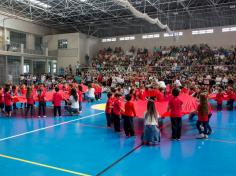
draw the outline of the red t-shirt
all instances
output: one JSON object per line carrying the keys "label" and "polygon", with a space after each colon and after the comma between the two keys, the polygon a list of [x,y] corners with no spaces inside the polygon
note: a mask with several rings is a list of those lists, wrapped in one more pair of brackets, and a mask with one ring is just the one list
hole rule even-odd
{"label": "red t-shirt", "polygon": [[0,91],[0,103],[4,103],[4,95],[3,91]]}
{"label": "red t-shirt", "polygon": [[211,106],[209,102],[208,104],[208,113],[211,114],[212,114],[212,110],[213,111]]}
{"label": "red t-shirt", "polygon": [[122,102],[118,99],[117,99],[114,101],[113,112],[115,115],[121,115]]}
{"label": "red t-shirt", "polygon": [[113,98],[109,98],[107,101],[106,105],[105,112],[109,114],[112,112],[112,108],[114,101],[114,99]]}
{"label": "red t-shirt", "polygon": [[38,101],[41,102],[45,102],[46,101],[45,98],[45,93],[44,92],[40,92],[42,93],[38,95]]}
{"label": "red t-shirt", "polygon": [[222,93],[217,93],[216,95],[216,99],[217,103],[222,104],[222,103],[224,99],[224,94]]}
{"label": "red t-shirt", "polygon": [[99,90],[98,86],[93,85],[95,86],[93,87],[95,90],[94,94],[95,93],[96,96],[97,94],[98,96]]}
{"label": "red t-shirt", "polygon": [[235,96],[233,91],[232,90],[228,90],[227,93],[229,99],[234,99]]}
{"label": "red t-shirt", "polygon": [[141,90],[140,89],[139,95],[140,96],[138,96],[140,100],[145,100],[146,96],[145,92]]}
{"label": "red t-shirt", "polygon": [[[202,115],[198,112],[198,121],[205,122],[209,121],[208,120],[208,116],[209,112],[208,113],[207,115]],[[200,104],[198,107],[198,111],[199,111],[200,107]],[[210,110],[209,107],[209,103],[208,106],[208,111]]]}
{"label": "red t-shirt", "polygon": [[56,92],[53,94],[53,102],[54,106],[61,106],[62,96],[60,93]]}
{"label": "red t-shirt", "polygon": [[185,87],[181,89],[181,93],[185,93],[188,94],[189,92],[189,90]]}
{"label": "red t-shirt", "polygon": [[182,113],[182,107],[183,103],[178,97],[174,97],[170,99],[169,103],[170,113],[170,117],[179,117],[181,118],[183,114]]}
{"label": "red t-shirt", "polygon": [[27,104],[31,104],[30,105],[34,104],[33,92],[32,94],[31,92],[31,94],[27,99]]}
{"label": "red t-shirt", "polygon": [[5,94],[5,106],[12,106],[12,97],[10,93],[9,92]]}
{"label": "red t-shirt", "polygon": [[27,92],[26,88],[21,88],[21,93],[24,97],[26,94],[26,90]]}
{"label": "red t-shirt", "polygon": [[131,117],[135,117],[136,115],[135,106],[134,108],[134,103],[130,101],[129,101],[125,103],[125,110],[124,115]]}
{"label": "red t-shirt", "polygon": [[82,102],[83,100],[83,93],[80,91],[78,91],[79,98],[79,102]]}
{"label": "red t-shirt", "polygon": [[98,89],[98,93],[102,93],[102,88],[103,87],[99,86],[96,88]]}

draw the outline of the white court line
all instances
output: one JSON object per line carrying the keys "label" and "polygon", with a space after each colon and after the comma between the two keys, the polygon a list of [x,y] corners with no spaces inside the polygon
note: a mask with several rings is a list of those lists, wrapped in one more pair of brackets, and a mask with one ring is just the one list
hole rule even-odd
{"label": "white court line", "polygon": [[0,142],[3,141],[14,138],[25,135],[40,131],[52,128],[58,126],[66,124],[77,121],[88,118],[96,116],[105,113],[103,112],[99,112],[101,113],[94,114],[79,118],[71,120],[65,122],[59,123],[55,125],[48,126],[43,128],[41,128],[34,130],[23,133],[8,137],[0,139]]}

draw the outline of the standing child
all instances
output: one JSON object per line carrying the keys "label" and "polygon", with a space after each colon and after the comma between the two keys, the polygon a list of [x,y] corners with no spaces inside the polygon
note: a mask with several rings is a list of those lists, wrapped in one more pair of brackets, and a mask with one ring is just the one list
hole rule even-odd
{"label": "standing child", "polygon": [[222,88],[219,88],[218,93],[216,95],[217,107],[217,111],[222,111],[222,105],[224,98],[224,96]]}
{"label": "standing child", "polygon": [[83,89],[81,85],[79,85],[78,88],[79,104],[79,113],[82,113],[82,108],[83,94]]}
{"label": "standing child", "polygon": [[149,100],[147,104],[147,111],[144,115],[144,132],[142,136],[142,142],[145,144],[153,144],[160,142],[160,130],[158,128],[158,121],[159,115],[157,111],[156,112],[155,104],[153,100]]}
{"label": "standing child", "polygon": [[14,85],[12,86],[13,100],[13,110],[14,110],[18,109],[16,105],[17,101],[18,103],[18,97],[17,99],[18,95],[18,87]]}
{"label": "standing child", "polygon": [[136,113],[135,109],[134,104],[131,100],[132,98],[130,94],[129,94],[127,95],[126,96],[126,100],[127,102],[125,104],[125,111],[123,115],[124,123],[124,130],[127,137],[130,136],[134,136],[134,131],[133,118],[136,117]]}
{"label": "standing child", "polygon": [[3,113],[4,113],[4,92],[2,87],[0,85],[0,112]]}
{"label": "standing child", "polygon": [[8,117],[11,117],[12,109],[12,96],[11,96],[9,87],[7,86],[5,89],[5,112]]}
{"label": "standing child", "polygon": [[200,105],[198,107],[198,120],[196,125],[199,132],[199,136],[196,138],[200,139],[204,139],[208,138],[208,133],[209,123],[208,125],[209,117],[208,119],[209,113],[209,109],[208,105],[207,96],[205,94],[201,94],[200,97]]}
{"label": "standing child", "polygon": [[235,96],[233,90],[233,88],[232,87],[228,87],[226,92],[228,96],[228,100],[227,104],[228,106],[228,110],[232,111],[234,106],[234,100]]}
{"label": "standing child", "polygon": [[32,89],[31,87],[27,87],[26,100],[27,98],[27,108],[25,114],[26,117],[28,115],[28,111],[30,110],[31,118],[33,115],[34,99]]}
{"label": "standing child", "polygon": [[39,105],[38,108],[38,117],[41,117],[41,108],[43,112],[43,117],[46,117],[46,110],[45,112],[46,106],[45,91],[43,91],[43,88],[39,88],[38,93],[38,101]]}
{"label": "standing child", "polygon": [[120,93],[116,93],[115,96],[116,100],[115,98],[113,109],[113,116],[114,124],[114,128],[116,132],[120,132],[120,122],[121,114],[124,110],[123,111],[121,99],[122,95]]}
{"label": "standing child", "polygon": [[57,87],[55,87],[55,93],[53,95],[53,100],[52,101],[54,105],[54,117],[58,116],[57,115],[57,111],[59,115],[60,118],[61,116],[61,106],[62,96],[59,92],[59,88]]}
{"label": "standing child", "polygon": [[212,128],[210,126],[210,119],[212,115],[212,108],[209,102],[208,103],[208,118],[207,129],[207,133],[208,135],[212,134]]}
{"label": "standing child", "polygon": [[87,97],[89,102],[93,102],[95,99],[95,89],[91,86],[93,85],[89,84],[88,87]]}
{"label": "standing child", "polygon": [[111,127],[112,119],[112,110],[114,101],[113,98],[113,94],[110,92],[108,92],[107,95],[108,99],[106,103],[106,106],[105,111],[106,115],[107,127]]}
{"label": "standing child", "polygon": [[[21,95],[21,96],[25,98],[26,96],[26,92],[27,92],[25,84],[23,84],[20,89]],[[21,110],[23,106],[23,103],[21,103]],[[24,103],[24,109],[26,107],[26,103]]]}
{"label": "standing child", "polygon": [[172,128],[172,140],[178,140],[178,142],[181,138],[182,119],[182,107],[183,103],[179,98],[179,90],[178,88],[174,88],[172,91],[172,93],[173,97],[170,99],[168,107],[168,111],[170,111],[171,122]]}

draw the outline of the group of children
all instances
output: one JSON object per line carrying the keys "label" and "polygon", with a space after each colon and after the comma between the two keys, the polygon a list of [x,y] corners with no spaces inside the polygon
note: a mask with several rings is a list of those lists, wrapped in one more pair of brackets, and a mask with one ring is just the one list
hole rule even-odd
{"label": "group of children", "polygon": [[[122,103],[123,99],[123,93],[121,88],[113,89],[107,93],[107,97],[108,97],[105,110],[106,114],[107,126],[111,127],[113,122],[114,129],[116,132],[120,132],[120,122],[123,118],[124,131],[127,136],[135,136],[134,125],[134,119],[136,116],[136,108],[134,105],[133,101],[139,99],[148,101],[146,111],[144,115],[144,131],[142,137],[144,143],[156,143],[160,141],[160,131],[158,127],[160,123],[161,118],[156,109],[155,105],[155,101],[162,101],[167,94],[167,90],[153,88],[145,89],[142,87],[139,89],[131,88],[129,93],[125,95],[125,104]],[[172,132],[171,139],[177,141],[181,140],[182,119],[183,113],[183,108],[182,110],[183,101],[179,97],[179,93],[185,93],[197,98],[198,105],[195,111],[190,114],[190,117],[194,117],[192,115],[198,115],[196,126],[199,133],[197,137],[199,139],[207,139],[212,132],[209,122],[212,115],[212,109],[210,104],[208,100],[209,96],[209,92],[204,88],[189,89],[185,87],[177,87],[175,86],[170,89],[168,89],[168,93],[172,93],[168,103],[168,111],[171,121],[171,126]],[[233,91],[231,87],[228,87],[224,93],[220,87],[217,92],[214,99],[216,100],[217,104],[217,110],[222,110],[222,103],[226,95],[228,100],[229,109],[232,110],[235,97],[235,93]]]}
{"label": "group of children", "polygon": [[[27,87],[23,85],[18,88],[17,86],[5,85],[5,87],[0,87],[0,107],[1,113],[11,118],[11,116],[14,109],[15,113],[18,108],[16,103],[20,103],[20,109],[25,108],[25,116],[27,117],[30,111],[30,116],[34,116],[34,107],[38,101],[38,117],[46,117],[46,102],[51,101],[53,105],[54,116],[62,116],[61,109],[62,103],[64,100],[66,106],[73,106],[70,101],[70,97],[72,93],[78,103],[78,115],[82,110],[82,106],[83,96],[84,92],[82,86],[75,83],[68,85],[66,84],[64,85],[60,83],[55,85],[54,86],[54,90],[47,90],[47,87],[42,84],[38,84],[37,86],[32,85]],[[48,101],[47,92],[53,91],[52,97]],[[97,98],[101,98],[101,94],[96,91],[94,97]],[[91,88],[96,87],[96,85],[92,85],[89,89],[84,91],[90,91]],[[74,93],[72,92],[76,92],[76,96]],[[67,94],[67,96],[63,95]]]}
{"label": "group of children", "polygon": [[[179,93],[185,93],[197,98],[199,102],[199,104],[195,112],[191,112],[191,116],[197,114],[198,118],[196,125],[199,132],[199,139],[207,138],[212,132],[209,122],[212,115],[212,109],[208,101],[209,94],[209,90],[206,91],[207,87],[198,88],[200,87],[192,87],[188,88],[185,86],[179,87],[174,85],[164,88],[153,85],[147,88],[142,84],[140,88],[132,87],[126,91],[121,88],[111,88],[106,97],[108,97],[105,110],[106,116],[107,126],[110,127],[113,125],[116,132],[120,132],[121,130],[120,122],[122,117],[124,124],[124,129],[126,136],[135,136],[134,125],[134,119],[137,115],[135,106],[133,101],[138,100],[148,100],[146,111],[144,115],[144,131],[142,137],[144,143],[155,143],[160,141],[160,137],[159,122],[161,118],[156,109],[155,105],[155,101],[160,101],[164,100],[166,96],[171,94],[168,105],[168,111],[170,115],[171,121],[172,134],[171,139],[179,141],[181,139],[182,119],[183,113],[182,107],[183,103],[179,97]],[[7,85],[3,88],[0,87],[0,106],[1,112],[6,114],[6,116],[11,117],[12,109],[17,109],[16,103],[19,101],[17,97],[20,95],[26,98],[26,103],[22,103],[21,104],[21,108],[25,105],[25,117],[29,112],[32,117],[36,100],[38,101],[38,116],[46,117],[46,102],[48,101],[46,96],[48,88],[42,84],[38,84],[37,86],[32,85],[27,87],[23,85],[19,87]],[[82,105],[83,97],[90,102],[101,99],[102,91],[102,86],[98,84],[88,84],[88,90],[84,91],[83,90],[82,86],[75,83],[69,85],[67,84],[58,83],[58,84],[54,86],[54,92],[52,98],[54,116],[62,116],[61,110],[62,102],[65,101],[65,106],[69,106],[68,111],[79,114],[82,110]],[[233,110],[233,106],[236,94],[230,85],[224,92],[222,88],[218,87],[214,98],[217,103],[217,110],[222,110],[222,103],[227,97],[229,110]],[[67,92],[70,96],[66,98],[59,91]],[[125,102],[123,105],[123,95],[125,95]]]}

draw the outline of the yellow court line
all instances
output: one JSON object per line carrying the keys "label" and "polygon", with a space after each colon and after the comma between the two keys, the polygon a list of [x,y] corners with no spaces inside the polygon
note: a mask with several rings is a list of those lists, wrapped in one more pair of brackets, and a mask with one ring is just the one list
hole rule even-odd
{"label": "yellow court line", "polygon": [[92,176],[87,174],[82,173],[69,170],[65,169],[52,166],[50,166],[48,165],[35,162],[22,159],[9,156],[1,154],[0,153],[0,157],[12,160],[19,161],[21,162],[30,164],[38,166],[47,168],[63,172],[72,174],[82,176]]}

